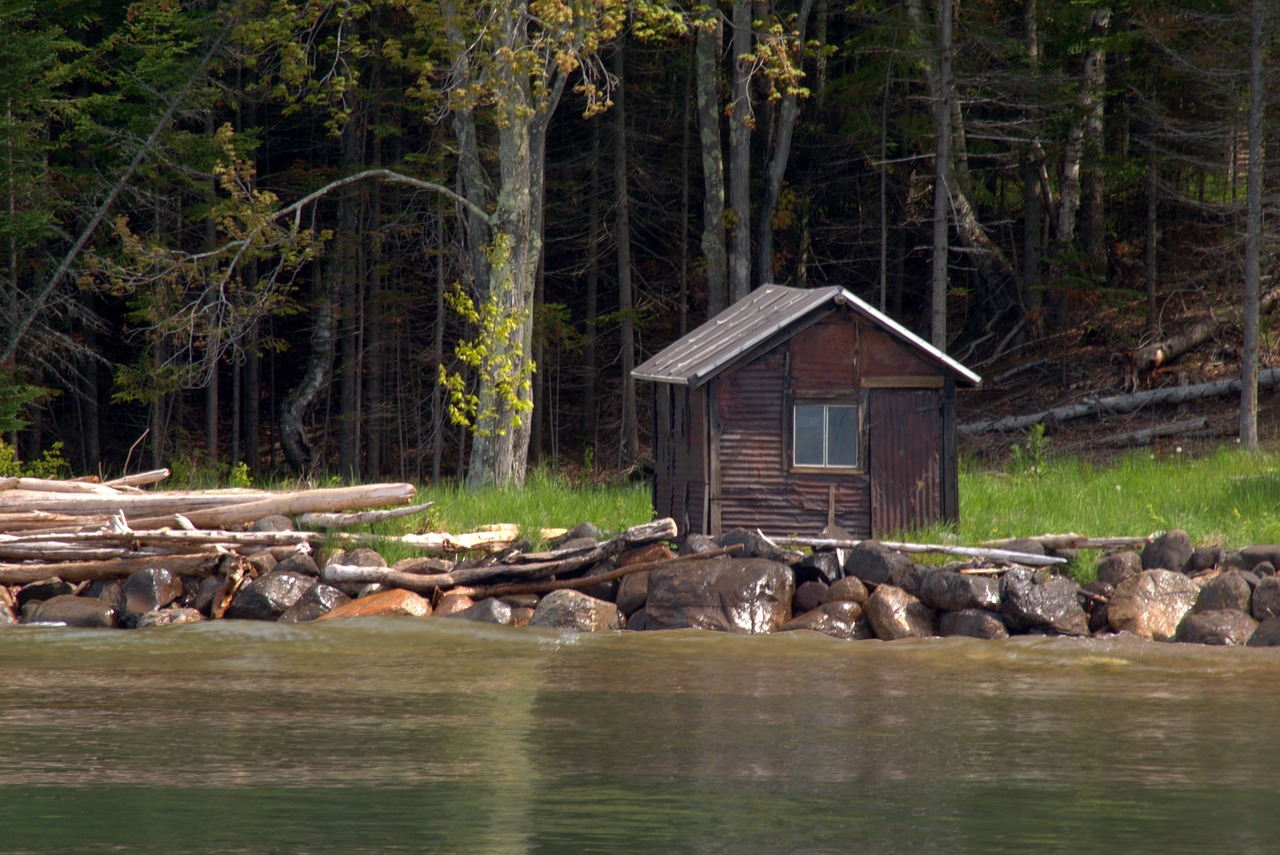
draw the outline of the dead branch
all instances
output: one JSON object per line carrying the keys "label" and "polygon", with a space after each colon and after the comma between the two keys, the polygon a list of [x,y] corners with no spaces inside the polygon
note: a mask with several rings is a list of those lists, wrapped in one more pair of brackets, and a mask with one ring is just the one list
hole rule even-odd
{"label": "dead branch", "polygon": [[298,525],[320,528],[334,528],[361,525],[385,521],[424,512],[435,504],[435,502],[427,502],[400,508],[352,513],[304,513],[297,518]]}
{"label": "dead branch", "polygon": [[133,558],[122,558],[103,561],[88,561],[36,564],[0,564],[0,585],[23,585],[55,576],[69,582],[92,581],[125,577],[138,570],[157,568],[167,569],[176,575],[209,575],[216,567],[220,557],[212,554],[144,556]]}
{"label": "dead branch", "polygon": [[1002,561],[1030,566],[1047,566],[1067,563],[1067,559],[1055,556],[1038,555],[995,548],[984,548],[931,544],[922,544],[886,541],[864,541],[848,539],[836,539],[791,537],[778,540],[780,544],[825,549],[845,549],[854,547],[864,542],[874,542],[889,549],[905,553],[950,555]]}

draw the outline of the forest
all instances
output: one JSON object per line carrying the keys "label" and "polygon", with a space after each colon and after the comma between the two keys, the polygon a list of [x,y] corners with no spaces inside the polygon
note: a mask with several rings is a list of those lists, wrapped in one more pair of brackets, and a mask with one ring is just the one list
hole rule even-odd
{"label": "forest", "polygon": [[[519,484],[532,464],[637,468],[649,444],[648,391],[629,378],[634,365],[762,283],[844,286],[979,372],[1008,369],[1055,345],[1061,330],[1108,336],[1127,355],[1174,333],[1178,306],[1242,312],[1244,334],[1224,358],[1248,381],[1271,346],[1258,321],[1273,259],[1277,196],[1276,11],[1262,0],[733,0],[683,5],[671,0],[0,0],[0,290],[0,430],[22,460],[55,449],[83,474],[172,465],[196,472]],[[1257,396],[1241,395],[1242,444]]]}

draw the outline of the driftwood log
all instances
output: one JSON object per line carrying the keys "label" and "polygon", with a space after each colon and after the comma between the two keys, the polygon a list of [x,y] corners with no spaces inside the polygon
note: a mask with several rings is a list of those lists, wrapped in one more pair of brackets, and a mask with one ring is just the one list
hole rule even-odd
{"label": "driftwood log", "polygon": [[316,528],[337,528],[376,523],[424,512],[433,506],[435,502],[426,502],[405,507],[361,512],[359,513],[323,512],[303,513],[296,519],[299,525]]}
{"label": "driftwood log", "polygon": [[[1067,559],[1057,556],[1039,555],[996,548],[967,547],[937,544],[925,544],[885,541],[874,541],[880,545],[896,551],[915,554],[936,554],[985,559],[1031,566],[1045,566],[1065,564]],[[830,549],[846,549],[855,547],[865,540],[790,537],[776,541],[780,545],[791,545]]]}
{"label": "driftwood log", "polygon": [[[1130,361],[1135,375],[1151,371],[1195,348],[1218,335],[1226,326],[1239,324],[1243,316],[1242,308],[1235,308],[1220,315],[1200,321],[1172,336],[1133,350],[1130,355]],[[1280,301],[1280,289],[1274,289],[1261,296],[1259,303],[1259,314],[1266,314]]]}
{"label": "driftwood log", "polygon": [[[1193,385],[1169,387],[1136,393],[1101,397],[1088,397],[1074,404],[1025,415],[978,421],[958,426],[961,432],[972,435],[993,432],[1005,432],[1025,429],[1040,423],[1051,424],[1093,415],[1130,413],[1148,406],[1181,403],[1193,400],[1239,393],[1242,381],[1237,377]],[[1271,368],[1258,373],[1258,387],[1267,387],[1280,382],[1280,368]]]}
{"label": "driftwood log", "polygon": [[1046,534],[1032,537],[995,540],[983,542],[982,547],[998,548],[1016,541],[1033,541],[1050,550],[1079,549],[1107,550],[1140,548],[1152,540],[1152,536],[1126,536],[1095,538],[1073,533],[1064,533],[1060,534]]}
{"label": "driftwood log", "polygon": [[1194,418],[1111,435],[1105,437],[1063,445],[1060,449],[1068,451],[1076,448],[1101,446],[1108,447],[1127,447],[1149,445],[1157,438],[1180,436],[1186,436],[1205,429],[1208,424],[1207,416]]}
{"label": "driftwood log", "polygon": [[215,570],[220,559],[216,554],[203,553],[190,555],[143,556],[99,561],[88,561],[33,564],[0,564],[0,585],[21,585],[56,577],[72,583],[125,577],[136,571],[162,567],[177,575],[208,575]]}

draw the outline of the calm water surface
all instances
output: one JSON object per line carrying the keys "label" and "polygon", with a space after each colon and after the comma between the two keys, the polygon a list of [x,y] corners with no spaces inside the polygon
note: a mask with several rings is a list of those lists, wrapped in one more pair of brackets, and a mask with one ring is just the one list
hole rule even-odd
{"label": "calm water surface", "polygon": [[1274,852],[1280,850],[1280,651],[1200,648],[1135,642],[1025,639],[997,643],[956,640],[848,643],[808,634],[744,637],[685,632],[574,636],[428,620],[371,619],[298,626],[235,622],[124,632],[23,628],[0,632],[0,852],[874,853],[923,852]]}

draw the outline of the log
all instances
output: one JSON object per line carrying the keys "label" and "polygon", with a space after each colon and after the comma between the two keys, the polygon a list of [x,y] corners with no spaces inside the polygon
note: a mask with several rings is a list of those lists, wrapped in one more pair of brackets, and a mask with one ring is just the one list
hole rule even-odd
{"label": "log", "polygon": [[[905,553],[950,555],[1002,561],[1030,566],[1047,566],[1067,563],[1067,559],[1055,556],[1038,555],[995,548],[966,547],[935,544],[922,544],[887,541],[866,541],[876,543],[889,549]],[[845,549],[854,547],[865,541],[847,539],[809,538],[791,537],[778,540],[778,544],[787,545],[806,546],[812,548]]]}
{"label": "log", "polygon": [[[175,514],[180,514],[197,527],[226,526],[249,523],[268,516],[277,515],[291,516],[310,512],[343,511],[358,508],[380,507],[408,504],[416,492],[412,484],[392,483],[298,491],[275,495],[250,501],[188,512],[179,508],[165,512],[164,516],[145,517],[130,522],[134,530],[170,527],[176,524]],[[143,496],[120,497],[140,499],[158,494],[147,494]]]}
{"label": "log", "polygon": [[106,486],[117,487],[138,487],[151,485],[167,479],[171,473],[167,467],[124,476],[103,482]]}
{"label": "log", "polygon": [[164,491],[144,493],[115,492],[111,495],[82,495],[15,489],[0,492],[0,513],[43,511],[49,513],[76,515],[104,515],[123,512],[131,516],[142,516],[181,513],[210,508],[218,508],[261,501],[276,495],[292,495],[296,494],[273,494],[267,491],[230,490],[224,491]]}
{"label": "log", "polygon": [[336,528],[376,523],[424,512],[436,503],[431,501],[402,508],[368,511],[357,513],[304,513],[297,518],[298,525],[320,528]]}
{"label": "log", "polygon": [[464,552],[479,551],[494,553],[507,549],[519,538],[519,527],[513,524],[501,524],[493,526],[487,526],[476,532],[457,535],[445,532],[433,532],[403,535],[399,540],[408,545],[425,552],[436,554],[452,554]]}
{"label": "log", "polygon": [[117,496],[120,492],[110,486],[82,481],[49,479],[22,476],[16,479],[13,489],[40,492]]}
{"label": "log", "polygon": [[[1243,312],[1238,307],[1217,318],[1213,317],[1200,321],[1179,333],[1130,352],[1130,359],[1135,375],[1153,370],[1163,364],[1195,348],[1214,337],[1229,324],[1239,324]],[[1266,314],[1280,299],[1280,289],[1273,289],[1262,296],[1259,302],[1259,314]]]}
{"label": "log", "polygon": [[1051,534],[1022,538],[1010,538],[983,542],[981,546],[999,548],[1004,544],[1020,540],[1030,540],[1040,544],[1047,550],[1075,549],[1110,550],[1117,549],[1133,549],[1143,546],[1151,541],[1152,537],[1129,536],[1093,538],[1073,533]]}
{"label": "log", "polygon": [[87,561],[39,564],[20,564],[0,563],[0,585],[23,585],[57,576],[67,582],[93,581],[125,577],[138,570],[157,568],[165,568],[177,575],[208,575],[215,570],[220,559],[216,554],[196,554],[157,556],[144,556],[103,561]]}
{"label": "log", "polygon": [[[1188,401],[1240,393],[1240,379],[1236,377],[1194,385],[1169,387],[1136,393],[1101,397],[1087,397],[1074,404],[1021,416],[1011,416],[1000,419],[974,422],[959,426],[959,430],[970,435],[992,432],[1004,432],[1025,429],[1039,423],[1055,423],[1103,413],[1119,414],[1132,412],[1147,406],[1184,403]],[[1261,389],[1280,382],[1280,368],[1271,368],[1258,373],[1258,384]]]}
{"label": "log", "polygon": [[1126,447],[1152,444],[1156,438],[1182,435],[1207,428],[1208,418],[1204,416],[1111,435],[1098,439],[1073,443],[1062,446],[1063,451],[1092,446],[1117,447]]}

